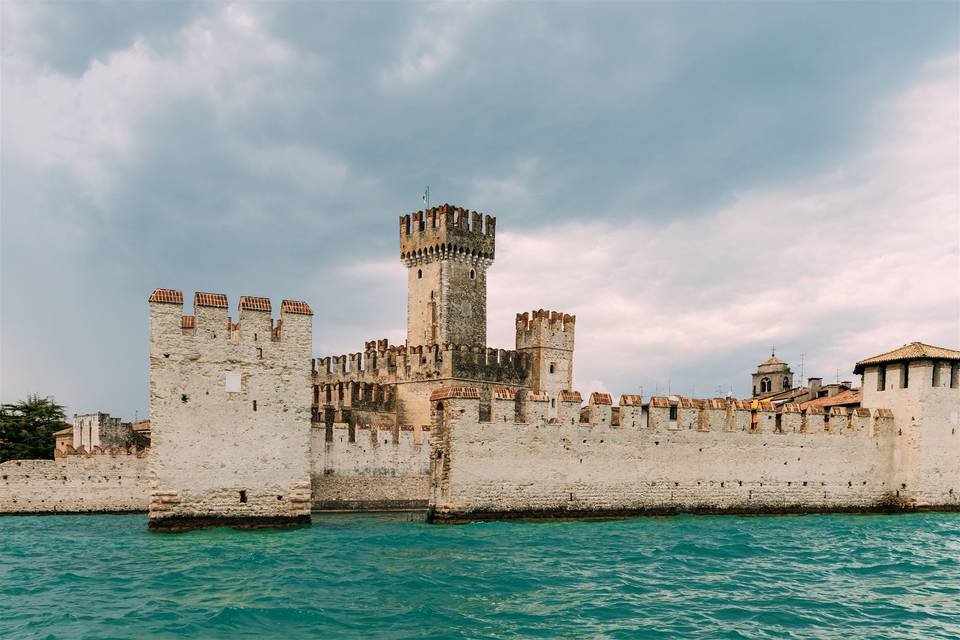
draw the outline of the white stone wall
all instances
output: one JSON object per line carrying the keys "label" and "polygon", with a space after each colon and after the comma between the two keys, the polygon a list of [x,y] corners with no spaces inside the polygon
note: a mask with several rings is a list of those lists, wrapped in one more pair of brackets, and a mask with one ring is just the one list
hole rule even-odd
{"label": "white stone wall", "polygon": [[138,454],[122,453],[102,453],[90,455],[69,455],[53,460],[13,460],[0,464],[0,513],[62,513],[147,511],[149,499],[149,453],[142,452]]}
{"label": "white stone wall", "polygon": [[326,442],[324,428],[314,428],[312,439],[312,497],[314,509],[349,509],[364,510],[426,507],[429,493],[429,428],[382,429],[367,427],[355,428],[353,442],[347,425],[338,423],[333,430],[333,441]]}
{"label": "white stone wall", "polygon": [[742,426],[733,430],[705,430],[711,420],[694,421],[681,409],[677,427],[654,426],[647,428],[577,425],[480,423],[469,399],[444,400],[443,418],[433,436],[434,460],[431,506],[438,518],[577,513],[611,513],[693,511],[711,512],[727,510],[744,512],[866,510],[894,505],[896,493],[892,472],[898,437],[886,420],[873,418],[871,428],[824,430],[823,425],[806,433],[777,432],[763,419],[755,432],[735,415],[726,424]]}
{"label": "white stone wall", "polygon": [[[309,518],[312,316],[281,312],[280,339],[273,340],[270,312],[242,312],[238,328],[228,330],[228,309],[197,306],[194,330],[181,330],[181,305],[150,303],[150,411],[152,423],[152,447],[151,526],[162,526],[164,520],[199,520],[220,518],[240,521]],[[229,385],[239,377],[239,391],[232,391]]]}

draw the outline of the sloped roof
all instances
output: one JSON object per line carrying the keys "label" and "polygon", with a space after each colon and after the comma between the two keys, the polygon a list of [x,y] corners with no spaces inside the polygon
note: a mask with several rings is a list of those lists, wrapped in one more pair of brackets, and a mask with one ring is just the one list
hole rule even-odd
{"label": "sloped roof", "polygon": [[861,404],[861,389],[849,389],[833,396],[817,398],[803,403],[799,406],[802,410],[812,407],[816,407],[827,408],[837,406],[848,406]]}
{"label": "sloped roof", "polygon": [[73,427],[71,426],[54,432],[54,436],[69,435],[73,433]]}
{"label": "sloped roof", "polygon": [[865,367],[873,365],[921,359],[953,360],[960,361],[960,351],[934,346],[919,342],[912,342],[897,349],[857,362],[853,371],[856,375],[862,373]]}

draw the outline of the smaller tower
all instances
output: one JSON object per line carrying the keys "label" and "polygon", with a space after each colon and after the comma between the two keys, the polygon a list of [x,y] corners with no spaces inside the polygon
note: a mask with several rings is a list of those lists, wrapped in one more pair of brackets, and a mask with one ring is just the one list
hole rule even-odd
{"label": "smaller tower", "polygon": [[568,391],[572,390],[575,316],[541,309],[530,313],[525,312],[516,315],[516,350],[529,356],[530,370],[528,381],[529,387],[532,391],[543,391],[547,393],[550,400],[548,416],[552,418],[557,416],[558,397],[561,391]]}
{"label": "smaller tower", "polygon": [[753,397],[761,397],[793,388],[793,374],[788,364],[780,360],[772,353],[770,358],[758,365],[756,372],[752,376]]}

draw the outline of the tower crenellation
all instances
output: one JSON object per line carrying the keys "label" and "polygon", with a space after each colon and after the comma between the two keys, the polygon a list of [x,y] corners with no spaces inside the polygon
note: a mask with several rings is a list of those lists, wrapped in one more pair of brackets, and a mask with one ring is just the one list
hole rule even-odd
{"label": "tower crenellation", "polygon": [[573,355],[576,317],[572,315],[559,312],[540,309],[529,313],[525,312],[516,315],[516,348],[518,352],[527,354],[530,364],[529,382],[531,389],[546,392],[550,399],[549,417],[556,417],[559,392],[571,390],[573,382]]}
{"label": "tower crenellation", "polygon": [[419,212],[400,216],[400,256],[408,271],[408,326],[407,345],[412,346],[451,343],[486,347],[486,270],[493,262],[495,254],[495,218],[446,204]]}

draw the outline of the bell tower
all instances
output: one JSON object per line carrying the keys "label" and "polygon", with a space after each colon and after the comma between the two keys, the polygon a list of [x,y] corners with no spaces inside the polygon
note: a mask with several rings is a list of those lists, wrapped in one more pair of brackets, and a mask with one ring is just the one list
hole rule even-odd
{"label": "bell tower", "polygon": [[407,346],[450,344],[486,347],[486,270],[493,263],[495,252],[495,230],[496,218],[445,204],[400,217],[400,243],[401,259],[408,270],[408,325]]}

